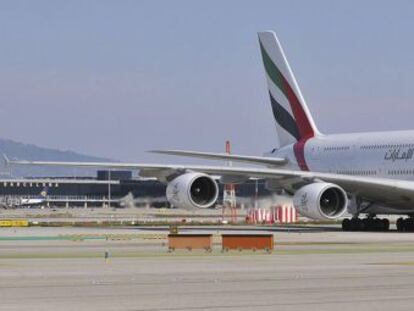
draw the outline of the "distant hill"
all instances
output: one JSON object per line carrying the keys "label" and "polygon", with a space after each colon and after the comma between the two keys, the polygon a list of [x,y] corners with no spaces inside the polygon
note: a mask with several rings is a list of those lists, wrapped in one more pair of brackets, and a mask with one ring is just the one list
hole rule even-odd
{"label": "distant hill", "polygon": [[[61,161],[91,161],[95,162],[114,161],[114,160],[80,154],[72,151],[63,151],[55,149],[45,148],[30,144],[25,144],[5,139],[0,139],[0,152],[6,154],[8,158],[12,159],[27,160]],[[0,177],[8,177],[11,171],[12,177],[41,177],[56,176],[60,177],[83,176],[96,176],[96,169],[67,168],[59,167],[44,167],[16,166],[6,167],[4,160],[0,159]]]}

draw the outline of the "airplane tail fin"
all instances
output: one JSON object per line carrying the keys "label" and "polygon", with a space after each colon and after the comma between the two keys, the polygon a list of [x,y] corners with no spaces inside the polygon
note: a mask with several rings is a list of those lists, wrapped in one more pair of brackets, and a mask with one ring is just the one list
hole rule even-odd
{"label": "airplane tail fin", "polygon": [[267,82],[273,114],[276,122],[276,126],[279,138],[280,147],[302,141],[321,134],[317,129],[303,97],[281,46],[276,35],[273,31],[258,32],[260,47],[266,74]]}

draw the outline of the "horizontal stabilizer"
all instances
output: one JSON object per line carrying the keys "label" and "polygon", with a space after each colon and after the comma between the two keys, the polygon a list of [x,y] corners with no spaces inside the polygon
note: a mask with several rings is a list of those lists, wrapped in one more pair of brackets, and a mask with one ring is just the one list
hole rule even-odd
{"label": "horizontal stabilizer", "polygon": [[251,164],[262,165],[270,165],[279,166],[287,164],[287,159],[281,158],[265,157],[255,156],[239,155],[223,153],[214,153],[193,151],[177,150],[153,150],[149,152],[170,155],[190,157],[206,159],[213,160],[224,160],[238,162],[242,162]]}

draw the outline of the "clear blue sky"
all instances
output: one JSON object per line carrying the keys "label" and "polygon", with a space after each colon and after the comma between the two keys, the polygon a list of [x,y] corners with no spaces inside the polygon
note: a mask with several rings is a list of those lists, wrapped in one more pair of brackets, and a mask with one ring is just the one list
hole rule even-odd
{"label": "clear blue sky", "polygon": [[145,150],[157,148],[174,148],[222,151],[225,139],[232,139],[234,152],[260,154],[276,145],[275,133],[257,41],[257,31],[271,29],[276,31],[282,43],[305,98],[321,131],[327,133],[354,131],[413,129],[414,101],[414,1],[406,1],[122,1],[14,1],[0,1],[0,136],[27,143],[130,161],[159,161],[166,158],[146,154]]}

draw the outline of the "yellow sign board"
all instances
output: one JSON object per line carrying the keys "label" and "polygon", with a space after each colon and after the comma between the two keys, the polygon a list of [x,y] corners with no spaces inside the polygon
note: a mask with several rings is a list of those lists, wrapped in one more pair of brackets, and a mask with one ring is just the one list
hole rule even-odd
{"label": "yellow sign board", "polygon": [[29,222],[26,220],[0,220],[0,227],[27,227],[29,226]]}

